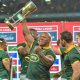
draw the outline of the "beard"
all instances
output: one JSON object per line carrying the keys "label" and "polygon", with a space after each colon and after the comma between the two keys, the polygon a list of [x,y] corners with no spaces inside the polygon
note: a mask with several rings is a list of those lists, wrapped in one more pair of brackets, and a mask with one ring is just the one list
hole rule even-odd
{"label": "beard", "polygon": [[63,46],[61,47],[65,47],[65,45],[64,44],[60,44]]}
{"label": "beard", "polygon": [[65,47],[65,45],[62,45],[62,47]]}

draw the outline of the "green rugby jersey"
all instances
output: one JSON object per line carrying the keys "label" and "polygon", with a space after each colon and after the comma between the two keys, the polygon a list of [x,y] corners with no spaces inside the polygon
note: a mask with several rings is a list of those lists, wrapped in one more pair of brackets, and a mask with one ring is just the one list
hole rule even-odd
{"label": "green rugby jersey", "polygon": [[[50,76],[49,69],[51,66],[45,65],[47,64],[43,62],[35,52],[34,49],[30,55],[31,60],[29,62],[27,73],[27,78],[29,78],[31,80],[50,80]],[[55,55],[53,51],[50,49],[42,49],[42,53],[46,56],[46,55],[50,55],[54,57],[55,60]]]}
{"label": "green rugby jersey", "polygon": [[[21,64],[21,74],[26,74],[28,66],[28,62],[25,60],[25,56],[21,54],[18,53]],[[21,43],[16,46],[19,48],[21,46],[25,47],[27,45],[24,41],[24,43]]]}
{"label": "green rugby jersey", "polygon": [[80,53],[79,52],[74,45],[72,45],[67,49],[65,50],[64,63],[66,69],[65,72],[62,77],[68,80],[71,80],[72,74],[73,72],[71,64],[72,64],[76,61],[80,60]]}
{"label": "green rugby jersey", "polygon": [[80,52],[80,47],[79,46],[75,46],[78,51]]}
{"label": "green rugby jersey", "polygon": [[[18,53],[19,54],[19,58],[21,62],[21,74],[26,74],[28,66],[28,61],[24,58],[27,56],[24,56]],[[39,41],[35,40],[33,43],[33,45],[31,47],[30,53],[32,53],[32,50],[34,49],[34,45],[35,47],[38,43],[37,42]],[[16,46],[19,48],[21,46],[25,47],[27,44],[28,43],[23,42],[25,43],[21,43]]]}
{"label": "green rugby jersey", "polygon": [[32,53],[36,45],[37,46],[38,45],[38,41],[36,40],[35,39],[32,45],[31,44],[30,55]]}
{"label": "green rugby jersey", "polygon": [[0,78],[5,79],[3,78],[8,79],[9,77],[9,73],[5,68],[2,62],[3,59],[9,58],[8,54],[6,52],[2,50],[0,50]]}
{"label": "green rugby jersey", "polygon": [[64,51],[67,49],[65,47],[61,47],[60,49],[61,53],[60,58],[61,56],[61,68],[64,68]]}

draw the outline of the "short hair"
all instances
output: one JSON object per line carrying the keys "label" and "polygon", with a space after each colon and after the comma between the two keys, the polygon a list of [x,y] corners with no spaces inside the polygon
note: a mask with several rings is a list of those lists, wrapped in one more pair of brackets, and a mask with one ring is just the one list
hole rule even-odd
{"label": "short hair", "polygon": [[57,44],[59,47],[60,41],[60,39],[57,40]]}
{"label": "short hair", "polygon": [[0,38],[0,46],[1,46],[5,43],[6,43],[5,39],[4,38]]}
{"label": "short hair", "polygon": [[46,32],[42,32],[41,36],[42,35],[44,34],[45,35],[51,40],[51,36],[50,33]]}
{"label": "short hair", "polygon": [[0,43],[2,43],[6,42],[4,38],[0,38]]}
{"label": "short hair", "polygon": [[61,40],[64,40],[68,43],[72,42],[73,38],[71,32],[67,31],[62,31],[64,32],[60,33],[61,36]]}
{"label": "short hair", "polygon": [[28,29],[31,31],[36,31],[36,32],[38,31],[32,28]]}
{"label": "short hair", "polygon": [[75,35],[78,35],[80,38],[80,32],[79,32]]}

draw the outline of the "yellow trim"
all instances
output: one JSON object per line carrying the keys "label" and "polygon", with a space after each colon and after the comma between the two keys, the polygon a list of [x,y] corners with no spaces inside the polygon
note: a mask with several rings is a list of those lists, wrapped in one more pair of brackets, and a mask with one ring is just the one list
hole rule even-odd
{"label": "yellow trim", "polygon": [[32,48],[32,45],[33,43],[29,46],[27,42],[24,43],[30,47],[28,48]]}
{"label": "yellow trim", "polygon": [[24,46],[20,46],[16,49],[18,49]]}
{"label": "yellow trim", "polygon": [[61,55],[62,53],[60,49],[59,47],[58,49],[60,53]]}
{"label": "yellow trim", "polygon": [[1,47],[0,50],[4,51]]}
{"label": "yellow trim", "polygon": [[43,47],[43,49],[50,49],[51,48],[50,44],[48,47]]}
{"label": "yellow trim", "polygon": [[[21,48],[22,47],[24,46],[19,46],[17,49]],[[27,42],[23,42],[26,44],[27,46]]]}
{"label": "yellow trim", "polygon": [[5,62],[9,61],[9,58],[5,58],[4,57],[3,62]]}
{"label": "yellow trim", "polygon": [[75,47],[75,45],[72,45],[63,52],[66,53],[67,53]]}
{"label": "yellow trim", "polygon": [[32,44],[30,47],[31,50],[32,46]]}
{"label": "yellow trim", "polygon": [[80,62],[79,60],[76,61],[71,64],[75,63]]}

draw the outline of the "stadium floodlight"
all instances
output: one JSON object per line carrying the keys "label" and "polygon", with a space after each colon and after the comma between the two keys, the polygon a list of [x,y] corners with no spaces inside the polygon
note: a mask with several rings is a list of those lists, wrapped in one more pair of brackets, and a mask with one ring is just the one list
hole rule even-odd
{"label": "stadium floodlight", "polygon": [[48,4],[51,4],[51,0],[46,0],[44,1]]}

